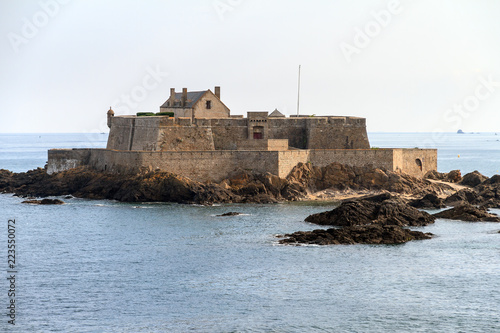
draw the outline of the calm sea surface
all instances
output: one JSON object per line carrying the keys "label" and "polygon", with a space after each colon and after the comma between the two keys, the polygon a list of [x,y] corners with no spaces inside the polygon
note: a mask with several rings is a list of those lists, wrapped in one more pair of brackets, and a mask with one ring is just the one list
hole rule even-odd
{"label": "calm sea surface", "polygon": [[[433,225],[416,229],[437,234],[434,239],[393,246],[281,246],[276,244],[275,234],[319,228],[303,221],[309,214],[333,208],[333,204],[222,205],[209,207],[163,203],[127,204],[104,200],[64,199],[67,205],[46,207],[21,204],[22,199],[3,194],[0,198],[0,237],[3,276],[7,277],[7,220],[16,219],[16,326],[9,325],[7,315],[0,316],[0,331],[11,332],[500,332],[500,224],[439,220]],[[500,143],[494,133],[467,135],[445,134],[437,140],[426,133],[370,133],[371,145],[379,147],[424,147],[429,142],[439,149],[439,171],[461,169],[463,174],[476,169],[491,177],[500,167]],[[21,171],[45,165],[47,148],[80,147],[105,147],[106,134],[38,134],[4,135],[0,137],[0,168]],[[9,282],[4,278],[0,285],[0,309],[7,314]],[[236,210],[244,215],[222,218],[215,215]]]}

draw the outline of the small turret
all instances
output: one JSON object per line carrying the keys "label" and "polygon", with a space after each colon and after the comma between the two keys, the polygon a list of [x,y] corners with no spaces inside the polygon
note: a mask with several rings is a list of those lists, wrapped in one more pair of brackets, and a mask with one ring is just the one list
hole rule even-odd
{"label": "small turret", "polygon": [[111,107],[110,108],[107,113],[107,125],[110,129],[111,127],[111,118],[114,117],[114,113],[115,114]]}

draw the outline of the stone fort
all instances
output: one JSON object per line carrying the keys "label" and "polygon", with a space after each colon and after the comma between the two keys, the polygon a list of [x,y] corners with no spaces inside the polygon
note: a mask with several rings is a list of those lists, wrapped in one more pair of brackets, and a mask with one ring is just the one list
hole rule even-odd
{"label": "stone fort", "polygon": [[287,117],[278,111],[249,111],[246,118],[242,115],[230,115],[230,109],[221,101],[220,87],[215,87],[214,92],[210,90],[188,92],[185,87],[179,94],[172,87],[168,100],[160,106],[160,112],[115,116],[111,107],[107,114],[110,131],[106,149],[51,149],[48,153],[48,172],[53,173],[84,165],[102,171],[130,174],[161,170],[188,177],[194,180],[218,182],[242,170],[263,173],[269,172],[283,178],[299,163],[311,163],[317,166],[325,166],[334,162],[356,166],[368,165],[393,171],[400,171],[421,178],[426,172],[437,169],[437,149],[378,149],[370,147],[364,118],[340,116],[293,116]]}

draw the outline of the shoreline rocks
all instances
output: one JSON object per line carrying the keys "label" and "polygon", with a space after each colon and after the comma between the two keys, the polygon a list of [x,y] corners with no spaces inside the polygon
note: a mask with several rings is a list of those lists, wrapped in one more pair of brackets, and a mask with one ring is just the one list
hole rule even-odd
{"label": "shoreline rocks", "polygon": [[467,203],[465,203],[452,208],[432,215],[435,216],[433,217],[448,219],[465,221],[472,222],[477,222],[481,221],[488,222],[500,222],[500,217],[495,214],[488,213],[487,209],[483,207],[477,207]]}
{"label": "shoreline rocks", "polygon": [[71,196],[92,199],[108,199],[126,202],[171,202],[191,204],[240,203],[272,203],[304,200],[312,193],[330,188],[333,193],[342,193],[346,191],[388,191],[401,194],[420,195],[431,192],[444,193],[452,188],[444,184],[434,184],[426,180],[416,178],[400,173],[377,169],[370,166],[362,167],[353,167],[335,163],[322,167],[313,166],[309,163],[299,163],[285,179],[269,173],[255,174],[241,170],[219,183],[203,183],[167,172],[158,171],[134,175],[123,175],[106,172],[100,172],[82,167],[48,175],[45,169],[39,168],[23,173],[14,173],[7,170],[0,170],[0,193],[11,193],[24,197]]}
{"label": "shoreline rocks", "polygon": [[400,199],[388,193],[384,193],[379,195],[363,197],[353,200],[347,200],[342,202],[340,206],[330,211],[314,214],[307,217],[305,221],[320,225],[343,226],[349,226],[375,224],[384,225],[411,226],[423,226],[434,223],[435,218],[426,212],[417,209],[409,205]]}
{"label": "shoreline rocks", "polygon": [[22,201],[22,203],[28,204],[47,205],[61,205],[66,203],[61,200],[57,199],[45,199],[47,198],[39,200],[35,199],[34,199]]}
{"label": "shoreline rocks", "polygon": [[433,235],[429,233],[424,233],[403,228],[405,226],[424,226],[434,222],[434,217],[407,204],[407,202],[388,193],[372,196],[367,196],[352,200],[343,201],[340,206],[330,211],[309,215],[305,221],[321,225],[338,226],[342,228],[321,229],[308,232],[299,232],[285,235],[286,239],[280,240],[280,244],[310,244],[323,245],[346,244],[399,244],[414,240],[429,239]]}

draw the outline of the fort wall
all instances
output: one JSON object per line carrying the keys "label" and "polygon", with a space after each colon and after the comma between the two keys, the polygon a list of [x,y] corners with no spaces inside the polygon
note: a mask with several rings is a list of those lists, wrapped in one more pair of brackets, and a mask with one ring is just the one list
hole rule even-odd
{"label": "fort wall", "polygon": [[[188,117],[169,118],[164,116],[150,117],[120,116],[111,118],[111,128],[107,148],[119,150],[141,150],[145,151],[174,150],[237,150],[237,142],[253,138],[252,130],[254,126],[261,126],[264,139],[288,139],[290,147],[301,149],[369,149],[369,143],[366,131],[365,119],[350,117],[309,117],[275,118],[271,117],[259,119],[247,118],[197,118],[193,120]],[[254,117],[259,113],[253,112]],[[199,145],[195,143],[195,137]]]}
{"label": "fort wall", "polygon": [[370,165],[379,168],[390,170],[394,170],[394,149],[356,149],[352,150],[338,149],[330,149],[326,150],[320,149],[322,150],[310,150],[310,162],[317,166],[325,166],[334,162],[360,167]]}
{"label": "fort wall", "polygon": [[[428,170],[436,170],[437,153],[435,149],[416,149],[412,150],[398,149],[318,150],[258,151],[179,151],[122,151],[103,149],[56,149],[49,151],[48,173],[63,171],[70,168],[85,165],[97,170],[125,174],[133,174],[157,170],[167,171],[199,181],[211,181],[218,182],[241,170],[263,173],[269,172],[284,178],[299,162],[306,163],[310,162],[317,166],[325,166],[334,162],[355,166],[371,166],[394,171],[399,170],[417,177],[422,177]],[[414,161],[418,159],[423,161],[422,171]]]}
{"label": "fort wall", "polygon": [[433,170],[437,170],[437,149],[416,149],[394,149],[394,169],[399,170],[416,177],[422,177],[428,172]]}

